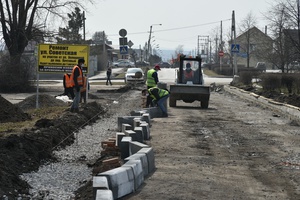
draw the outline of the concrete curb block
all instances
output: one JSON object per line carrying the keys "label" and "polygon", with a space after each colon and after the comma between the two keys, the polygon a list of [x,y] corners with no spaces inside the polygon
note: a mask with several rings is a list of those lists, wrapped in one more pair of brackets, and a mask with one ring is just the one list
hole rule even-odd
{"label": "concrete curb block", "polygon": [[129,160],[129,161],[125,163],[125,164],[121,166],[124,167],[128,167],[133,171],[134,177],[134,187],[135,191],[143,184],[144,180],[144,174],[141,160]]}
{"label": "concrete curb block", "polygon": [[[134,174],[132,169],[127,167],[121,167],[123,166],[116,168],[115,168],[105,172],[99,174],[97,175],[101,177],[103,176],[107,177],[107,178],[109,185],[110,190],[112,191],[113,197],[115,199],[122,197],[135,191],[134,186]],[[96,198],[98,198],[97,195]]]}
{"label": "concrete curb block", "polygon": [[251,92],[248,92],[232,86],[224,86],[225,91],[240,97],[241,98],[248,101],[255,103],[259,103],[261,106],[280,113],[290,119],[296,120],[299,121],[300,119],[300,108],[295,106],[278,102],[276,102],[272,100],[259,95],[255,94]]}
{"label": "concrete curb block", "polygon": [[135,154],[143,148],[149,148],[149,146],[143,143],[141,143],[136,141],[133,141],[129,142],[129,147],[130,155],[134,155]]}
{"label": "concrete curb block", "polygon": [[[124,132],[116,132],[116,146],[119,146],[121,153],[121,159],[123,159],[125,163],[120,167],[99,174],[95,177],[93,177],[93,190],[96,200],[100,199],[107,200],[120,198],[133,192],[139,188],[143,183],[146,176],[155,171],[155,161],[153,148],[150,147],[142,142],[150,139],[150,131],[149,124],[145,121],[150,121],[150,116],[148,113],[144,113],[142,117],[131,116],[119,117],[118,120],[118,129],[124,130]],[[137,126],[132,131],[133,124]],[[108,184],[104,183],[106,179]]]}
{"label": "concrete curb block", "polygon": [[103,190],[101,189],[96,191],[96,196],[95,200],[114,200],[112,191],[110,190]]}
{"label": "concrete curb block", "polygon": [[139,160],[141,161],[144,174],[144,178],[145,177],[149,174],[148,167],[149,169],[148,164],[148,160],[146,154],[134,154],[124,159],[125,162],[127,162],[131,160]]}
{"label": "concrete curb block", "polygon": [[122,124],[128,124],[132,126],[130,127],[134,127],[134,119],[136,118],[140,118],[140,119],[143,117],[139,116],[141,117],[135,116],[125,116],[121,117],[118,117],[118,131],[121,132],[122,130]]}

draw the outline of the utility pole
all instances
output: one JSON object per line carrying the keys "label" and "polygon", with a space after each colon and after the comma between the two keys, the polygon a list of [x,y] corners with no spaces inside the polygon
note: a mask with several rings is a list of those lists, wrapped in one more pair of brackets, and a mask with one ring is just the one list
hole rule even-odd
{"label": "utility pole", "polygon": [[86,21],[85,15],[85,11],[83,11],[83,40],[85,41],[86,40],[85,27],[85,19]]}
{"label": "utility pole", "polygon": [[[234,46],[235,44],[236,46],[236,36],[235,21],[235,13],[233,10],[232,15],[232,31],[231,31],[233,35]],[[237,67],[236,53],[234,52],[233,51],[234,59],[234,75],[237,75],[238,72]]]}
{"label": "utility pole", "polygon": [[[222,31],[222,22],[221,20],[221,24],[220,39],[220,51],[223,52],[223,46]],[[222,74],[222,68],[223,56],[219,56],[220,58],[220,71]]]}
{"label": "utility pole", "polygon": [[[198,55],[198,56],[203,54],[207,57],[205,59],[208,64],[209,48],[209,36],[204,36],[198,35],[198,41],[197,45],[198,51],[197,49]],[[201,50],[201,54],[200,51],[200,47],[202,47]],[[204,41],[202,42],[199,41]]]}
{"label": "utility pole", "polygon": [[107,59],[107,55],[105,43],[106,42],[105,39],[105,32],[103,31],[102,37],[103,43],[103,47],[102,45],[103,51],[103,66],[107,67],[108,60]]}
{"label": "utility pole", "polygon": [[147,46],[146,59],[147,61],[147,57],[149,60],[150,56],[150,51],[149,53],[150,49],[151,38],[152,30],[152,26],[156,25],[160,25],[160,26],[163,24],[152,24],[150,27],[150,32]]}
{"label": "utility pole", "polygon": [[216,35],[215,42],[215,61],[217,62],[219,60],[218,55],[218,38]]}

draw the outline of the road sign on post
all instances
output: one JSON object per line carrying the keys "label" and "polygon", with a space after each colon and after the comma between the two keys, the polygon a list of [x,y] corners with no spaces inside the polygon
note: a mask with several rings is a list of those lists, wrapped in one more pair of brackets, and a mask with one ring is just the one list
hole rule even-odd
{"label": "road sign on post", "polygon": [[128,47],[126,46],[121,46],[120,49],[120,54],[128,54]]}
{"label": "road sign on post", "polygon": [[130,48],[134,45],[132,41],[130,39],[128,42],[128,45]]}
{"label": "road sign on post", "polygon": [[119,45],[122,46],[127,45],[128,44],[127,39],[127,37],[123,37],[119,38]]}
{"label": "road sign on post", "polygon": [[218,55],[219,53],[219,57],[223,57],[224,56],[224,52],[223,51],[219,51]]}
{"label": "road sign on post", "polygon": [[238,44],[231,44],[231,52],[234,53],[239,53],[240,49],[240,45]]}
{"label": "road sign on post", "polygon": [[121,29],[119,30],[119,34],[121,37],[125,37],[127,35],[127,31],[125,29]]}

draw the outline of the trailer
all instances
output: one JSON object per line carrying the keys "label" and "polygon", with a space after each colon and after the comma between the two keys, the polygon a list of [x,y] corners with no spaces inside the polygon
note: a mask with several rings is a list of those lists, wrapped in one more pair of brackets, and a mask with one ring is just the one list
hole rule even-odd
{"label": "trailer", "polygon": [[204,82],[201,65],[202,60],[201,57],[187,57],[181,54],[180,59],[179,71],[178,69],[177,74],[176,80],[174,85],[170,85],[170,89],[169,106],[172,107],[176,107],[176,101],[181,100],[187,103],[191,103],[195,101],[200,101],[201,108],[208,108],[209,104],[210,92],[210,86],[204,86]]}

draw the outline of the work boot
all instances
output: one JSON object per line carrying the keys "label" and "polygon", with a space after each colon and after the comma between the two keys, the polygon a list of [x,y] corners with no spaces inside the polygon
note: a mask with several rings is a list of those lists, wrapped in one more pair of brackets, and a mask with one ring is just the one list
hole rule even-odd
{"label": "work boot", "polygon": [[168,113],[164,113],[163,112],[162,117],[168,117]]}
{"label": "work boot", "polygon": [[79,108],[75,108],[74,111],[75,113],[79,113]]}
{"label": "work boot", "polygon": [[70,112],[74,112],[74,108],[70,108]]}

